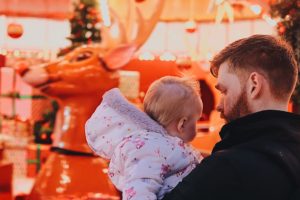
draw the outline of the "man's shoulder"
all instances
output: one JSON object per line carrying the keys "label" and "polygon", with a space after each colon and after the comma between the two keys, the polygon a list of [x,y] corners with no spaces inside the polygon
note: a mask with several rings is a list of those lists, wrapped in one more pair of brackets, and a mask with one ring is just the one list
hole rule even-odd
{"label": "man's shoulder", "polygon": [[232,148],[224,150],[218,151],[207,157],[202,162],[203,166],[209,166],[209,167],[213,166],[226,165],[230,166],[234,168],[239,168],[242,166],[247,167],[245,168],[253,167],[255,168],[260,167],[265,164],[275,164],[271,162],[273,161],[269,159],[268,160],[269,155],[262,151],[260,151],[259,147],[257,147],[249,145],[250,146],[243,146],[236,148]]}
{"label": "man's shoulder", "polygon": [[[241,184],[245,187],[251,187],[251,184],[257,184],[270,183],[275,176],[279,180],[284,184],[290,181],[290,177],[285,175],[288,171],[277,159],[272,157],[272,155],[258,149],[254,148],[246,148],[234,148],[222,151],[215,152],[210,156],[205,158],[197,167],[194,171],[195,174],[200,176],[207,180],[211,177],[222,181],[223,178],[231,178],[231,180]],[[274,187],[280,185],[279,183],[274,185]]]}
{"label": "man's shoulder", "polygon": [[[248,176],[259,176],[265,173],[265,171],[276,171],[280,170],[279,167],[274,166],[274,162],[267,158],[265,154],[259,152],[252,149],[244,148],[236,149],[232,149],[224,150],[216,152],[202,160],[202,162],[198,165],[194,171],[194,173],[204,177],[215,177],[218,179],[223,176],[230,176],[231,178],[235,177],[237,181],[244,181],[240,179],[248,178]],[[272,168],[272,170],[269,169]]]}
{"label": "man's shoulder", "polygon": [[[242,147],[240,148],[231,148],[226,150],[215,152],[210,156],[207,157],[186,177],[183,180],[166,199],[198,199],[200,196],[204,199],[283,199],[288,195],[291,190],[290,178],[286,174],[285,170],[265,154],[260,152],[255,149]],[[276,181],[274,181],[274,177],[276,177]]]}

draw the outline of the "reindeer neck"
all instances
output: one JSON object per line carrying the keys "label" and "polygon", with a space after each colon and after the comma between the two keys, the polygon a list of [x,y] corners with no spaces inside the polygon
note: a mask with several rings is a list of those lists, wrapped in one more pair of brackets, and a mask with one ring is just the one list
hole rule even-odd
{"label": "reindeer neck", "polygon": [[56,119],[56,123],[54,132],[55,136],[54,142],[53,146],[69,150],[84,152],[90,153],[91,151],[86,142],[85,135],[84,127],[87,120],[92,114],[101,101],[101,94],[88,94],[80,96],[74,96],[66,98],[60,98],[59,103],[60,108],[57,114]]}

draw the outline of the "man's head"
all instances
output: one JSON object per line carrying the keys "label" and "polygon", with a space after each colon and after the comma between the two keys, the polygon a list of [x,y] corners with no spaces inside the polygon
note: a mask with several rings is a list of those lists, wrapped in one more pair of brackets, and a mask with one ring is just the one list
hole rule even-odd
{"label": "man's head", "polygon": [[145,96],[144,103],[144,109],[147,114],[166,128],[168,132],[172,135],[178,136],[182,139],[187,142],[192,140],[195,136],[196,132],[196,122],[200,117],[202,113],[203,108],[202,101],[200,98],[200,92],[199,83],[191,79],[187,78],[182,78],[171,76],[166,76],[152,83],[147,92]]}
{"label": "man's head", "polygon": [[228,121],[233,120],[251,113],[269,109],[281,110],[285,110],[296,84],[298,75],[298,67],[291,47],[285,42],[268,35],[255,35],[250,37],[238,40],[230,44],[214,57],[211,63],[211,73],[219,79],[216,87],[221,93],[221,100],[217,108],[221,112],[221,116]]}

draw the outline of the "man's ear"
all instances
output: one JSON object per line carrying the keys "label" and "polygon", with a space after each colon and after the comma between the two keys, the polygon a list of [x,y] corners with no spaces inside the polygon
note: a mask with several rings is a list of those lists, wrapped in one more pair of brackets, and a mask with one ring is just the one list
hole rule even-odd
{"label": "man's ear", "polygon": [[248,82],[248,92],[250,96],[251,100],[252,99],[258,98],[262,91],[262,86],[264,81],[264,77],[259,73],[255,72],[252,72],[249,77]]}
{"label": "man's ear", "polygon": [[178,121],[177,128],[177,129],[180,134],[183,133],[186,121],[187,121],[187,117],[183,117]]}

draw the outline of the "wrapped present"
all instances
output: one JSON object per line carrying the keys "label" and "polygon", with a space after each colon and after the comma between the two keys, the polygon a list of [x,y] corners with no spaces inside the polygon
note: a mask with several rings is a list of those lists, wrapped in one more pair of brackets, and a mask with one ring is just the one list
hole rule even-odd
{"label": "wrapped present", "polygon": [[139,97],[140,79],[140,73],[137,71],[122,71],[122,69],[119,73],[120,77],[119,82],[119,86],[118,86],[123,95],[129,99],[135,99]]}
{"label": "wrapped present", "polygon": [[21,137],[27,137],[30,135],[31,131],[31,125],[30,120],[26,119],[22,119],[18,116],[12,117],[2,116],[1,119],[1,125],[2,127],[1,132],[5,134],[12,134],[18,136],[18,138]]}
{"label": "wrapped present", "polygon": [[30,144],[27,148],[27,176],[30,177],[35,177],[41,168],[44,163],[45,163],[50,153],[50,149],[51,145],[34,144]]}
{"label": "wrapped present", "polygon": [[6,117],[8,116],[3,116],[1,122],[1,133],[6,134],[13,133],[15,130],[15,120],[12,118]]}
{"label": "wrapped present", "polygon": [[21,119],[21,118],[17,116],[16,118],[15,116],[15,135],[19,138],[27,138],[31,136],[32,136],[32,126],[30,122],[30,120],[26,119]]}
{"label": "wrapped present", "polygon": [[12,199],[12,186],[13,168],[13,164],[8,162],[0,162],[0,195],[0,199]]}
{"label": "wrapped present", "polygon": [[13,171],[14,175],[13,176],[17,178],[21,177],[25,177],[26,175],[27,169],[26,171],[27,166],[26,161],[26,149],[25,147],[9,146],[5,146],[4,153],[4,161],[5,159],[8,163],[9,162],[13,163]]}
{"label": "wrapped present", "polygon": [[28,145],[29,141],[33,140],[32,127],[32,126],[29,120],[25,120],[18,117],[19,116],[12,117],[8,117],[4,116],[1,121],[1,134],[5,135],[5,136],[11,138],[6,142],[6,146],[14,148],[24,148]]}
{"label": "wrapped present", "polygon": [[14,177],[24,177],[26,174],[26,148],[25,144],[20,145],[16,145],[18,142],[15,141],[19,139],[18,138],[13,136],[10,134],[6,134],[0,133],[0,151],[2,151],[2,155],[0,157],[2,157],[2,161],[4,161],[4,160],[13,164],[13,167]]}

